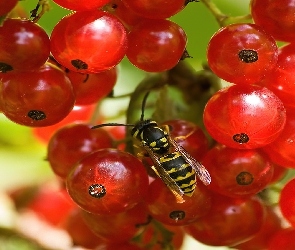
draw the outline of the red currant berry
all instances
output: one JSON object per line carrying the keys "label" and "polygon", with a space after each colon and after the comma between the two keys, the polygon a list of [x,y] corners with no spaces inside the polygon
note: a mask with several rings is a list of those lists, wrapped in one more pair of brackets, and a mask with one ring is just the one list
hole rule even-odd
{"label": "red currant berry", "polygon": [[264,147],[263,146],[263,151],[267,154],[269,158],[272,162],[281,166],[291,168],[295,168],[295,114],[293,110],[287,110],[287,117],[286,124],[281,134],[275,141]]}
{"label": "red currant berry", "polygon": [[283,103],[285,107],[295,108],[295,102],[293,101],[295,97],[295,84],[294,86],[295,78],[294,74],[295,62],[295,44],[289,44],[280,48],[279,51],[278,62],[276,68],[263,79],[259,84],[265,86],[276,94],[280,99]]}
{"label": "red currant berry", "polygon": [[128,153],[114,149],[102,149],[86,156],[81,160],[78,163],[68,176],[66,182],[68,191],[73,200],[83,209],[89,212],[100,214],[113,214],[125,211],[133,207],[142,200],[146,193],[148,185],[148,177],[144,167],[140,161],[134,156]]}
{"label": "red currant berry", "polygon": [[72,10],[79,11],[81,11],[95,9],[99,8],[103,6],[111,0],[88,0],[87,2],[78,0],[52,0],[56,3],[62,7]]}
{"label": "red currant berry", "polygon": [[155,19],[165,19],[170,17],[181,11],[185,6],[185,1],[183,0],[172,0],[168,2],[167,0],[136,0],[138,1],[130,0],[125,0],[126,5],[133,11],[139,15],[140,15],[146,18]]}
{"label": "red currant berry", "polygon": [[206,189],[202,184],[198,183],[192,196],[191,197],[183,196],[184,202],[182,203],[177,203],[174,194],[166,186],[161,179],[157,178],[150,184],[148,193],[150,194],[146,198],[146,202],[151,216],[164,224],[177,226],[190,224],[191,223],[207,213],[211,206],[211,197],[209,193]]}
{"label": "red currant berry", "polygon": [[250,149],[262,147],[274,141],[280,134],[285,126],[286,116],[286,112],[283,104],[277,96],[267,88],[253,85],[232,85],[232,86],[222,89],[215,93],[207,103],[204,112],[204,123],[207,130],[212,137],[221,144],[224,144],[229,147],[244,149]]}
{"label": "red currant berry", "polygon": [[293,42],[295,39],[294,28],[295,30],[295,19],[294,14],[295,8],[293,0],[251,0],[250,4],[251,14],[254,21],[258,25],[262,27],[265,31],[271,35],[277,40],[289,42]]}
{"label": "red currant berry", "polygon": [[140,203],[135,206],[127,211],[115,214],[109,215],[92,214],[84,211],[82,215],[86,224],[97,236],[106,241],[113,243],[123,242],[131,239],[139,233],[142,232],[143,228],[146,224],[150,222],[150,218],[147,211],[146,206],[142,203]]}
{"label": "red currant berry", "polygon": [[71,71],[67,71],[67,75],[72,83],[74,91],[76,98],[76,105],[87,105],[91,104],[96,103],[108,95],[112,90],[115,85],[117,78],[117,71],[116,67],[111,69],[100,73],[92,74],[82,74],[77,72]]}
{"label": "red currant berry", "polygon": [[130,29],[129,28],[139,23],[139,22],[144,19],[136,13],[131,10],[131,9],[127,7],[124,0],[111,0],[104,8],[109,12],[119,18],[126,28]]}
{"label": "red currant berry", "polygon": [[46,185],[40,189],[38,189],[34,197],[25,208],[33,211],[43,220],[55,226],[60,224],[63,220],[76,206],[70,198],[66,190],[64,189],[56,189]]}
{"label": "red currant berry", "polygon": [[51,52],[56,61],[68,69],[71,70],[83,73],[97,73],[111,69],[119,63],[125,55],[127,44],[127,37],[125,28],[122,24],[114,15],[98,10],[76,12],[66,16],[54,27],[51,36]]}
{"label": "red currant berry", "polygon": [[44,30],[38,25],[29,20],[21,19],[6,19],[3,24],[0,28],[0,72],[4,73],[13,70],[34,70],[40,67],[45,63],[49,56],[50,50],[50,41],[48,36]]}
{"label": "red currant berry", "polygon": [[295,248],[295,229],[292,227],[288,228],[286,228],[282,229],[272,236],[268,245],[268,250],[276,250],[280,249],[289,250],[294,250]]}
{"label": "red currant berry", "polygon": [[128,35],[128,48],[126,54],[131,63],[140,69],[150,72],[159,72],[168,70],[174,67],[180,60],[184,52],[187,40],[185,33],[181,27],[172,21],[160,19],[162,20],[145,20],[133,27]]}
{"label": "red currant berry", "polygon": [[240,250],[253,250],[264,249],[268,249],[268,245],[271,238],[272,239],[273,235],[277,232],[282,228],[281,224],[281,220],[279,216],[275,213],[273,207],[267,206],[265,206],[265,217],[264,222],[261,228],[258,233],[256,233],[254,237],[247,241],[237,245],[233,248]]}
{"label": "red currant berry", "polygon": [[264,208],[259,200],[252,198],[246,200],[229,198],[224,196],[216,195],[213,196],[213,201],[211,209],[207,214],[188,226],[184,227],[185,231],[197,240],[204,244],[214,246],[230,246],[235,245],[252,237],[260,230],[264,221]]}
{"label": "red currant berry", "polygon": [[279,165],[272,163],[274,170],[274,172],[270,182],[269,185],[274,184],[279,181],[285,177],[288,171],[288,169]]}
{"label": "red currant berry", "polygon": [[49,162],[54,173],[61,177],[61,178],[65,179],[71,170],[78,161],[88,154],[96,150],[104,148],[112,148],[112,139],[110,135],[103,129],[92,130],[90,125],[86,124],[73,124],[64,127],[56,131],[56,132],[50,140],[47,149],[47,158]]}
{"label": "red currant berry", "polygon": [[294,228],[295,222],[295,199],[294,195],[295,189],[295,179],[292,179],[285,185],[281,191],[279,201],[280,211],[281,209],[282,214]]}
{"label": "red currant berry", "polygon": [[0,1],[0,16],[4,16],[10,12],[16,5],[18,2],[18,0],[4,0]]}
{"label": "red currant berry", "polygon": [[89,227],[85,222],[83,218],[83,213],[81,209],[79,208],[75,208],[68,214],[65,220],[62,225],[62,228],[66,230],[67,232],[71,237],[74,245],[76,245],[84,247],[88,249],[95,249],[95,247],[102,243],[104,243],[104,240],[95,235]]}
{"label": "red currant berry", "polygon": [[206,167],[210,174],[212,180],[208,188],[223,195],[231,197],[248,197],[253,195],[264,189],[269,183],[273,174],[273,165],[269,162],[267,157],[260,151],[256,150],[244,150],[229,148],[223,145],[216,145],[206,154],[201,163]]}
{"label": "red currant berry", "polygon": [[[55,132],[59,129],[66,125],[79,122],[89,122],[95,110],[95,105],[84,105],[82,106],[74,106],[73,108],[67,116],[61,121],[53,125],[44,127],[39,127],[33,128],[33,132],[37,139],[47,144]],[[101,119],[94,122],[97,123],[101,123]]]}
{"label": "red currant berry", "polygon": [[0,105],[4,115],[11,120],[19,124],[35,127],[47,126],[52,125],[60,121],[68,115],[73,108],[75,102],[75,98],[72,86],[69,80],[63,72],[52,64],[47,64],[34,71],[17,71],[9,73],[1,74],[0,95]]}
{"label": "red currant berry", "polygon": [[267,74],[273,70],[276,65],[278,58],[278,49],[275,40],[257,25],[253,24],[232,24],[225,27],[216,32],[210,40],[207,50],[207,57],[209,66],[216,75],[229,82],[236,83],[254,83],[260,80]]}

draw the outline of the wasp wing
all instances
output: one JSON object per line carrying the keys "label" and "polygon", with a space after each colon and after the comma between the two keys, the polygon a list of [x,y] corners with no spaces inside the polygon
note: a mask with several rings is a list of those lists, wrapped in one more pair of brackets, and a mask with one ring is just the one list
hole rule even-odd
{"label": "wasp wing", "polygon": [[181,197],[185,194],[184,193],[181,189],[176,183],[169,175],[164,169],[162,166],[158,156],[155,155],[151,149],[147,146],[143,146],[148,153],[154,165],[154,169],[157,174],[167,186],[175,196],[177,201],[177,203],[183,203],[184,201],[185,200]]}
{"label": "wasp wing", "polygon": [[181,146],[174,140],[170,137],[169,137],[168,141],[169,139],[170,144],[174,146],[175,150],[182,154],[182,155],[187,163],[190,164],[190,165],[196,172],[197,177],[206,185],[209,185],[211,182],[211,177],[209,173],[205,167],[199,162],[195,159]]}

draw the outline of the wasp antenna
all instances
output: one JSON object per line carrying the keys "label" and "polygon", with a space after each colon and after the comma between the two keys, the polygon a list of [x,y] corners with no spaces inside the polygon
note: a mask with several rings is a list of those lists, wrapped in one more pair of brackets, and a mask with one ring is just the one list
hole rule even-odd
{"label": "wasp antenna", "polygon": [[113,123],[105,123],[107,124],[102,124],[96,125],[90,128],[92,129],[96,129],[101,127],[110,126],[130,126],[134,127],[136,125],[132,124],[127,124]]}
{"label": "wasp antenna", "polygon": [[147,99],[150,92],[149,90],[145,95],[142,102],[141,114],[140,121],[143,121],[144,117],[144,111]]}

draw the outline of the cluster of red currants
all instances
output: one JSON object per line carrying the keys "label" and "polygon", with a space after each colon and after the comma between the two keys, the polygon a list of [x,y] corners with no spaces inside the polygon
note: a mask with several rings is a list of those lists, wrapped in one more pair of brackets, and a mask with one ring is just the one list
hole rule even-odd
{"label": "cluster of red currants", "polygon": [[[226,26],[217,31],[210,40],[207,51],[208,65],[216,75],[230,83],[229,86],[215,93],[206,105],[203,116],[205,126],[209,134],[216,140],[216,144],[205,156],[202,161],[212,176],[212,183],[208,188],[225,196],[244,199],[261,191],[278,180],[278,174],[286,171],[295,167],[295,158],[294,127],[295,121],[293,100],[295,87],[294,82],[295,56],[294,24],[290,25],[294,20],[294,8],[290,1],[264,0],[251,0],[250,5],[251,13],[254,23],[237,23]],[[231,241],[226,244],[238,249],[295,249],[295,239],[290,235],[295,235],[294,222],[295,213],[293,192],[295,187],[295,178],[282,189],[279,200],[279,207],[284,217],[292,226],[284,229],[280,223],[278,217],[270,213],[270,207],[264,212],[266,217],[261,222],[256,219],[256,229],[252,229],[252,234],[256,230],[255,237],[241,244]],[[189,231],[195,238],[207,244],[220,245],[224,237],[224,230],[220,233],[215,233],[214,242],[208,237],[212,237],[208,230],[209,226],[196,225]],[[237,229],[236,234],[240,234],[242,230],[246,229],[249,221],[249,216],[246,221],[239,220],[241,229]],[[278,48],[276,41],[282,41],[287,43]],[[262,224],[262,229],[258,230],[260,223]]]}
{"label": "cluster of red currants", "polygon": [[[212,147],[203,131],[193,123],[182,120],[171,120],[153,127],[153,135],[164,126],[170,127],[167,138],[159,137],[159,141],[170,138],[181,138],[176,142],[185,149],[191,157],[201,161],[210,174],[211,185],[205,186],[201,183],[186,184],[189,175],[188,162],[178,162],[177,154],[169,154],[159,165],[174,164],[181,169],[171,168],[169,174],[176,183],[182,182],[189,187],[194,186],[192,195],[183,195],[183,202],[179,203],[162,176],[151,169],[151,159],[139,144],[140,158],[124,150],[124,145],[117,145],[118,139],[129,139],[129,135],[118,135],[103,128],[91,130],[91,125],[82,123],[65,126],[56,131],[48,143],[47,158],[54,172],[66,185],[67,191],[74,202],[65,227],[75,244],[88,248],[100,247],[104,249],[156,249],[181,248],[185,233],[205,244],[215,246],[227,246],[237,249],[257,250],[295,249],[295,229],[282,227],[280,216],[258,194],[282,178],[289,168],[295,168],[294,131],[295,121],[293,97],[294,93],[293,71],[295,67],[295,48],[291,13],[295,11],[288,0],[283,0],[285,7],[281,9],[282,0],[251,0],[251,12],[255,24],[249,23],[232,24],[222,28],[215,33],[209,43],[207,53],[209,67],[219,77],[232,84],[215,93],[206,105],[203,118],[206,129],[215,142]],[[162,72],[173,68],[185,54],[187,37],[181,27],[167,19],[183,9],[189,1],[173,1],[123,0],[78,1],[54,0],[60,6],[75,11],[60,20],[53,29],[50,38],[40,26],[27,19],[5,18],[0,29],[0,111],[12,121],[26,126],[41,127],[56,124],[68,116],[75,105],[86,105],[96,103],[109,94],[115,85],[118,73],[116,67],[125,56],[139,69],[149,72]],[[291,225],[295,226],[294,216],[295,212],[293,194],[295,179],[289,182],[282,190],[279,203],[282,214]],[[0,16],[6,15],[15,5],[17,1],[10,1],[0,7]],[[278,48],[276,41],[285,41],[287,45]],[[140,135],[143,130],[132,128]],[[154,148],[155,141],[150,141],[150,147]]]}
{"label": "cluster of red currants", "polygon": [[[177,13],[186,5],[181,1],[176,1],[167,8],[151,5],[146,1],[133,7],[135,1],[90,1],[86,4],[78,1],[56,1],[60,6],[76,11],[61,19],[54,28],[49,39],[43,28],[29,20],[8,18],[3,20],[0,30],[0,68],[1,80],[0,109],[8,118],[17,123],[28,126],[46,126],[54,124],[66,117],[73,108],[74,104],[81,105],[95,103],[110,93],[114,86],[117,78],[116,66],[125,56],[135,65],[144,71],[158,72],[170,69],[176,65],[184,53],[187,39],[185,34],[181,27],[172,21],[165,19]],[[3,10],[3,15],[11,10],[10,1],[7,10]],[[164,11],[154,12],[155,8]],[[102,88],[96,88],[99,83]],[[98,9],[103,7],[105,11]],[[143,13],[136,9],[142,9]],[[169,59],[165,56],[169,53]],[[51,60],[48,59],[51,53]]]}

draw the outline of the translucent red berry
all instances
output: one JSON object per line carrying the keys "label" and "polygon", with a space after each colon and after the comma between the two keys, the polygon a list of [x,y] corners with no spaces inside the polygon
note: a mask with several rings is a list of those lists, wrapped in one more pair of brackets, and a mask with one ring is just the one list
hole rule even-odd
{"label": "translucent red berry", "polygon": [[295,35],[293,31],[295,29],[295,25],[294,23],[295,19],[294,14],[295,8],[293,0],[251,0],[250,4],[251,14],[253,19],[256,24],[262,27],[265,31],[271,35],[277,40],[289,42],[293,42],[295,39]]}
{"label": "translucent red berry", "polygon": [[267,156],[257,149],[241,150],[239,149],[229,148],[223,145],[216,145],[208,152],[202,160],[202,164],[206,167],[210,174],[212,180],[208,188],[218,193],[231,197],[249,197],[261,191],[270,183],[273,173],[273,167]]}
{"label": "translucent red berry", "polygon": [[287,115],[286,124],[279,137],[271,143],[270,144],[263,147],[263,151],[266,152],[271,161],[283,167],[291,168],[295,168],[295,115],[293,110],[287,110]]}
{"label": "translucent red berry", "polygon": [[126,5],[133,11],[139,15],[140,15],[146,18],[155,19],[165,19],[170,17],[174,15],[180,11],[185,7],[185,1],[183,0],[173,0],[168,2],[165,0],[139,0],[135,1],[131,0],[125,0]]}
{"label": "translucent red berry", "polygon": [[172,192],[164,184],[161,179],[158,178],[152,182],[149,187],[149,194],[146,198],[146,203],[148,207],[150,215],[157,220],[167,225],[172,225],[176,226],[185,225],[189,224],[201,217],[205,215],[211,206],[211,198],[210,194],[202,184],[197,185],[193,194],[191,197],[185,196],[183,197],[185,201],[182,203],[177,203],[176,199]]}
{"label": "translucent red berry", "polygon": [[83,11],[87,10],[96,9],[103,6],[111,0],[88,0],[85,2],[86,1],[74,0],[53,0],[54,2],[63,7],[72,10],[79,11]]}
{"label": "translucent red berry", "polygon": [[207,50],[207,54],[208,64],[212,71],[221,78],[229,82],[245,84],[257,82],[274,69],[278,59],[278,49],[274,39],[260,27],[254,24],[243,23],[229,25],[217,31],[210,40]]}
{"label": "translucent red berry", "polygon": [[34,70],[42,66],[47,60],[49,56],[50,50],[50,43],[49,38],[45,31],[42,27],[35,23],[29,20],[23,19],[6,19],[0,27],[0,72],[8,72],[14,70]]}
{"label": "translucent red berry", "polygon": [[53,171],[59,176],[64,179],[65,179],[75,164],[77,162],[88,154],[92,153],[93,151],[104,148],[112,148],[112,139],[110,135],[103,129],[92,130],[90,125],[86,124],[73,124],[64,127],[56,131],[50,140],[47,149],[47,158]]}
{"label": "translucent red berry", "polygon": [[113,15],[100,10],[92,10],[86,11],[76,12],[66,16],[57,23],[54,28],[51,35],[51,52],[56,61],[70,70],[77,71],[81,73],[95,73],[108,70],[114,67],[122,60],[125,55],[127,44],[127,37],[125,29],[122,23]]}
{"label": "translucent red berry", "polygon": [[41,127],[55,124],[65,118],[73,108],[75,102],[75,98],[72,86],[69,80],[66,76],[63,71],[51,64],[47,64],[33,71],[17,71],[4,74],[1,74],[0,89],[0,105],[4,115],[11,120],[19,124],[35,127]]}
{"label": "translucent red berry", "polygon": [[286,120],[286,112],[283,104],[279,98],[271,91],[264,87],[252,85],[232,85],[232,86],[222,89],[214,94],[206,104],[204,112],[204,123],[206,128],[209,133],[216,141],[229,147],[244,149],[248,149],[262,147],[274,141],[280,134],[284,128]]}
{"label": "translucent red berry", "polygon": [[131,208],[137,204],[142,200],[146,193],[148,185],[148,177],[144,167],[140,161],[134,156],[126,152],[114,149],[101,149],[81,159],[68,176],[66,182],[68,191],[73,200],[83,209],[92,213],[103,214],[113,214],[125,211]]}
{"label": "translucent red berry", "polygon": [[197,240],[204,244],[212,246],[231,246],[246,240],[254,236],[260,229],[264,221],[264,208],[261,202],[255,198],[246,199],[238,199],[228,198],[224,196],[214,195],[212,206],[208,213],[190,225],[184,227],[185,231]]}
{"label": "translucent red berry", "polygon": [[161,19],[159,20],[146,20],[133,27],[128,35],[128,48],[126,54],[131,63],[140,69],[150,72],[159,72],[168,70],[175,66],[179,61],[184,53],[187,40],[184,30],[177,24],[168,20]]}

